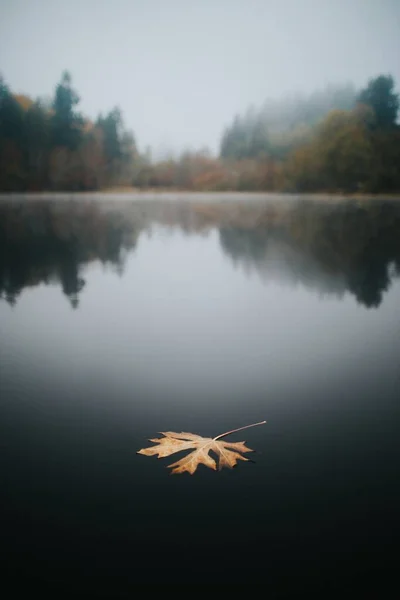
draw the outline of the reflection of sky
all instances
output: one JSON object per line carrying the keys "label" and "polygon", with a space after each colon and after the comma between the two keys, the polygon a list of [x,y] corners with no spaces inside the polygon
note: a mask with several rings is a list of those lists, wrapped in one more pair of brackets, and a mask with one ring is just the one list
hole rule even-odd
{"label": "reflection of sky", "polygon": [[[41,286],[23,291],[15,308],[0,302],[2,346],[0,356],[14,387],[27,377],[81,390],[83,381],[96,381],[99,389],[108,390],[109,403],[125,400],[127,409],[138,391],[148,393],[154,405],[142,406],[136,410],[162,413],[167,407],[162,404],[163,395],[170,397],[169,407],[190,409],[190,399],[200,394],[203,408],[229,398],[232,406],[242,403],[251,390],[270,398],[276,396],[278,390],[291,390],[311,383],[325,387],[359,373],[373,383],[378,373],[392,377],[398,368],[400,334],[398,316],[400,285],[398,281],[390,288],[378,310],[368,311],[347,293],[342,298],[328,297],[323,299],[307,288],[283,286],[272,281],[267,285],[258,277],[249,277],[241,270],[236,270],[221,249],[217,232],[213,231],[207,236],[186,236],[181,232],[154,228],[151,236],[141,234],[136,251],[129,255],[122,277],[94,262],[83,271],[87,284],[82,293],[79,308],[74,311],[56,286]],[[96,404],[96,397],[79,398],[82,403]]]}

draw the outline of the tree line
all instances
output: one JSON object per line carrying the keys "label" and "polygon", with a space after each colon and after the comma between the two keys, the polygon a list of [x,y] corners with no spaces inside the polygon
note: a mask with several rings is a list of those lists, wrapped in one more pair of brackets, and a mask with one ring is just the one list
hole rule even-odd
{"label": "tree line", "polygon": [[0,79],[0,189],[4,191],[45,190],[95,190],[113,186],[162,189],[166,188],[205,191],[269,191],[292,192],[392,193],[400,191],[400,127],[398,123],[399,98],[392,75],[380,75],[369,80],[364,89],[356,90],[352,85],[334,86],[307,96],[295,95],[279,101],[267,101],[259,108],[250,108],[242,115],[237,115],[221,136],[219,157],[214,156],[207,150],[183,152],[180,156],[153,162],[147,153],[139,153],[133,133],[124,129],[122,113],[117,107],[92,123],[78,112],[79,97],[72,85],[71,76],[66,71],[55,89],[54,98],[48,103],[13,94],[5,83]]}
{"label": "tree line", "polygon": [[94,123],[84,118],[77,109],[80,99],[72,84],[71,75],[65,71],[55,89],[54,96],[50,102],[35,101],[25,95],[14,95],[0,77],[0,189],[4,191],[69,190],[80,191],[100,189],[110,185],[131,184],[133,171],[132,170],[137,152],[133,134],[123,128],[122,112],[117,106],[104,115],[100,114]]}

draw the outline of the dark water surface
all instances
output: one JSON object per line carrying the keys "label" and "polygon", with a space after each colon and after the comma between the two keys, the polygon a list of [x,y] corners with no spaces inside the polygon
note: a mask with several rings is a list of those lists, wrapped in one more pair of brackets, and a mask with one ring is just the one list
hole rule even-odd
{"label": "dark water surface", "polygon": [[[0,465],[2,473],[4,572],[17,590],[21,582],[36,590],[68,593],[73,598],[132,598],[138,584],[262,584],[268,598],[296,598],[316,590],[322,599],[332,592],[339,597],[365,598],[365,591],[387,592],[398,571],[400,376],[400,201],[314,201],[302,199],[219,198],[103,199],[79,196],[54,199],[5,198],[0,201]],[[225,441],[245,440],[256,453],[232,470],[212,471],[201,465],[195,474],[170,475],[166,466],[175,460],[136,455],[160,431],[187,431],[209,436],[265,419],[269,423],[233,435]]]}

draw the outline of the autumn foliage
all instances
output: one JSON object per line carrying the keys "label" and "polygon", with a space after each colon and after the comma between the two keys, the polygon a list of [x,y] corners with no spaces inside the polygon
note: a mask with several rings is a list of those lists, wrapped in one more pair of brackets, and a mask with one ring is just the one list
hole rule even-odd
{"label": "autumn foliage", "polygon": [[238,431],[266,423],[266,420],[223,433],[213,438],[207,438],[194,434],[186,432],[162,432],[163,437],[148,440],[156,445],[141,449],[136,453],[148,456],[156,456],[160,458],[166,457],[179,452],[190,451],[177,461],[169,465],[172,474],[181,474],[187,471],[191,476],[195,473],[200,464],[217,471],[217,463],[210,454],[211,453],[218,458],[218,469],[235,467],[239,461],[248,461],[248,459],[242,455],[253,451],[242,442],[225,442],[220,439],[224,437]]}
{"label": "autumn foliage", "polygon": [[48,103],[39,100],[35,101],[24,95],[14,95],[0,77],[0,191],[37,191],[41,190],[76,191],[95,190],[110,185],[131,184],[133,173],[133,166],[137,152],[134,137],[130,132],[124,130],[121,113],[117,107],[104,116],[100,115],[95,123],[82,116],[77,109],[80,100],[72,85],[71,76],[66,71],[55,89],[54,98]]}
{"label": "autumn foliage", "polygon": [[400,127],[397,121],[399,102],[391,75],[382,75],[370,80],[365,88],[358,93],[350,86],[332,88],[303,97],[267,103],[258,110],[252,109],[242,116],[236,116],[221,136],[220,152],[218,157],[205,150],[184,152],[180,155],[155,161],[146,153],[139,152],[133,133],[124,129],[122,113],[117,107],[93,121],[83,116],[78,110],[80,99],[72,84],[71,76],[66,71],[56,87],[51,102],[35,101],[25,95],[14,95],[0,77],[0,191],[82,191],[124,187],[137,189],[207,191],[254,191],[371,193],[400,191]]}

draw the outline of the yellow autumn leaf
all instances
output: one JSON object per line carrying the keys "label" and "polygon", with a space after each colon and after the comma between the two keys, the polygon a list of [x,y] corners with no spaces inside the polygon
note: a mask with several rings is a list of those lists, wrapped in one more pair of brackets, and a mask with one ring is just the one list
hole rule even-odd
{"label": "yellow autumn leaf", "polygon": [[245,446],[245,442],[236,442],[232,443],[221,441],[221,438],[243,429],[267,423],[265,421],[256,423],[228,431],[213,438],[206,438],[195,434],[183,432],[178,433],[174,432],[159,432],[165,437],[150,439],[149,441],[153,442],[157,445],[141,449],[136,453],[148,456],[156,456],[159,458],[167,457],[178,452],[191,449],[192,451],[176,462],[167,466],[172,468],[171,474],[179,474],[185,472],[194,473],[199,465],[202,464],[214,470],[218,470],[216,462],[209,454],[211,450],[218,458],[218,469],[220,470],[224,467],[233,468],[239,460],[248,461],[242,454],[254,451]]}

